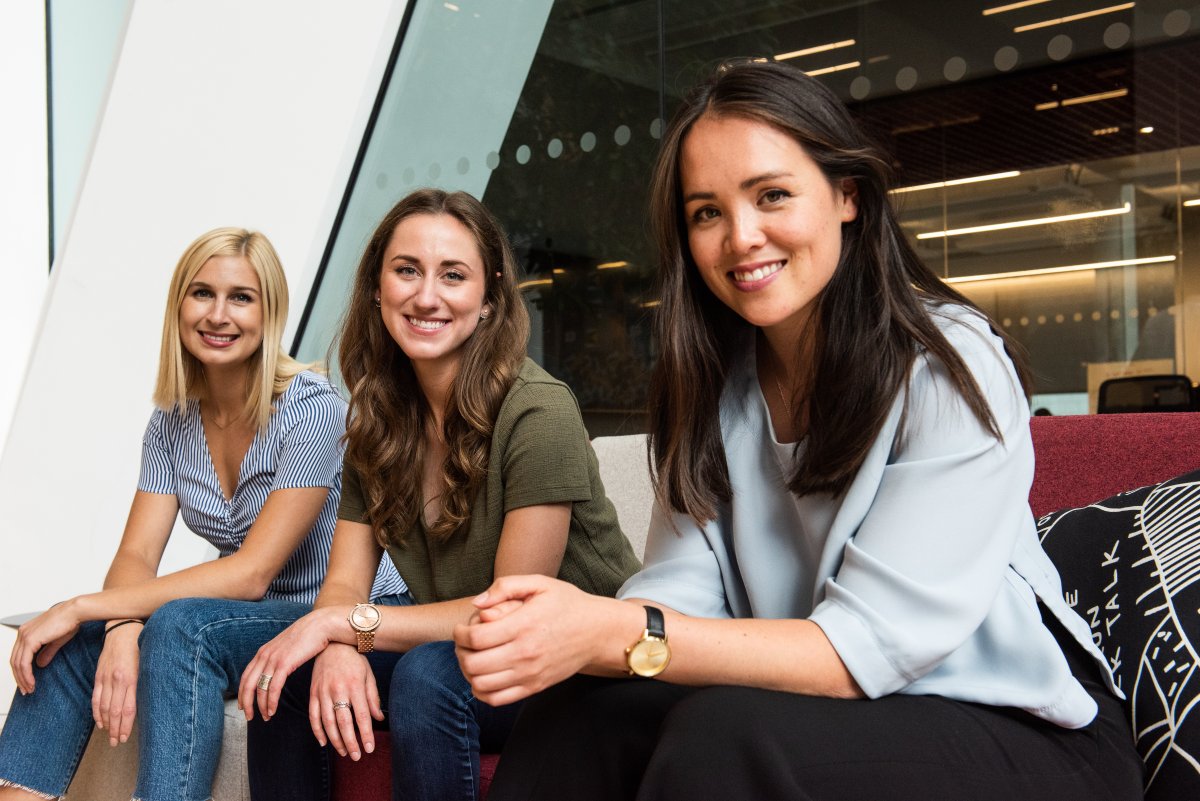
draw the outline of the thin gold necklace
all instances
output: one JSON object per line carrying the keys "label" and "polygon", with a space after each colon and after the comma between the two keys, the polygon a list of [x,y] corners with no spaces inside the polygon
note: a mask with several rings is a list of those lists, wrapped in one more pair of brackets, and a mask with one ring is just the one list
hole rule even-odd
{"label": "thin gold necklace", "polygon": [[785,413],[789,420],[791,419],[792,415],[791,405],[787,398],[778,375],[777,373],[775,376],[775,384],[784,408]]}

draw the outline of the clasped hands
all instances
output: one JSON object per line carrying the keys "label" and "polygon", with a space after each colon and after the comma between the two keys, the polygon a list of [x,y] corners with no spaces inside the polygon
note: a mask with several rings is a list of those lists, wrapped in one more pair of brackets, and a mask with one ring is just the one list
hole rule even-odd
{"label": "clasped hands", "polygon": [[501,706],[522,700],[579,672],[592,669],[603,673],[606,639],[597,636],[608,613],[627,607],[623,602],[589,594],[569,583],[542,575],[502,576],[486,591],[473,600],[476,610],[468,622],[456,626],[453,633],[459,664],[477,699],[493,706]]}

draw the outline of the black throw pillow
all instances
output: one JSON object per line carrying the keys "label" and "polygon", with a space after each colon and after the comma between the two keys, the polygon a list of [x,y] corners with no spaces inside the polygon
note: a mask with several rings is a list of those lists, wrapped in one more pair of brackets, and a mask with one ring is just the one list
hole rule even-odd
{"label": "black throw pillow", "polygon": [[1147,800],[1200,799],[1200,522],[1200,470],[1156,485],[1133,490],[1082,508],[1057,511],[1037,521],[1042,544],[1060,571],[1067,601],[1090,624],[1094,640],[1104,652],[1125,695],[1137,747],[1146,764]]}

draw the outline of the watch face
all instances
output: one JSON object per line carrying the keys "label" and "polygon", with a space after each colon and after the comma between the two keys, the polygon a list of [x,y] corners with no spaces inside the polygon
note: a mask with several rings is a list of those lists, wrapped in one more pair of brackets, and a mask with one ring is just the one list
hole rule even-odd
{"label": "watch face", "polygon": [[367,604],[359,604],[353,610],[350,616],[351,623],[357,629],[363,631],[371,631],[378,627],[381,620],[381,616],[379,611],[375,606]]}
{"label": "watch face", "polygon": [[640,676],[651,677],[658,675],[666,668],[670,660],[670,649],[665,641],[655,638],[646,638],[634,644],[628,653],[628,664],[631,671]]}

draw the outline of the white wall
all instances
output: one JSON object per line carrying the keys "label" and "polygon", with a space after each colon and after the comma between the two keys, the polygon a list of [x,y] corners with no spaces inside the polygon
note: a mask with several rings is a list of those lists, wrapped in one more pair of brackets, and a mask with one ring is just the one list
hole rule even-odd
{"label": "white wall", "polygon": [[[181,251],[197,234],[218,225],[241,225],[265,231],[280,252],[294,290],[289,342],[339,204],[404,8],[405,0],[255,0],[179,0],[134,4],[71,225],[51,279],[43,321],[0,463],[0,560],[0,614],[42,608],[63,597],[98,588],[119,538],[137,477],[141,434],[149,413],[166,282]],[[173,542],[166,559],[170,566],[196,560],[205,547]],[[4,710],[13,685],[7,675],[0,684]],[[7,653],[13,638],[0,634],[0,653]]]}
{"label": "white wall", "polygon": [[6,244],[0,259],[0,296],[6,300],[0,319],[0,342],[4,343],[5,364],[0,372],[0,451],[4,445],[33,339],[49,272],[49,258],[45,19],[44,0],[7,0],[0,4],[0,116],[5,121],[0,127],[0,240]]}

